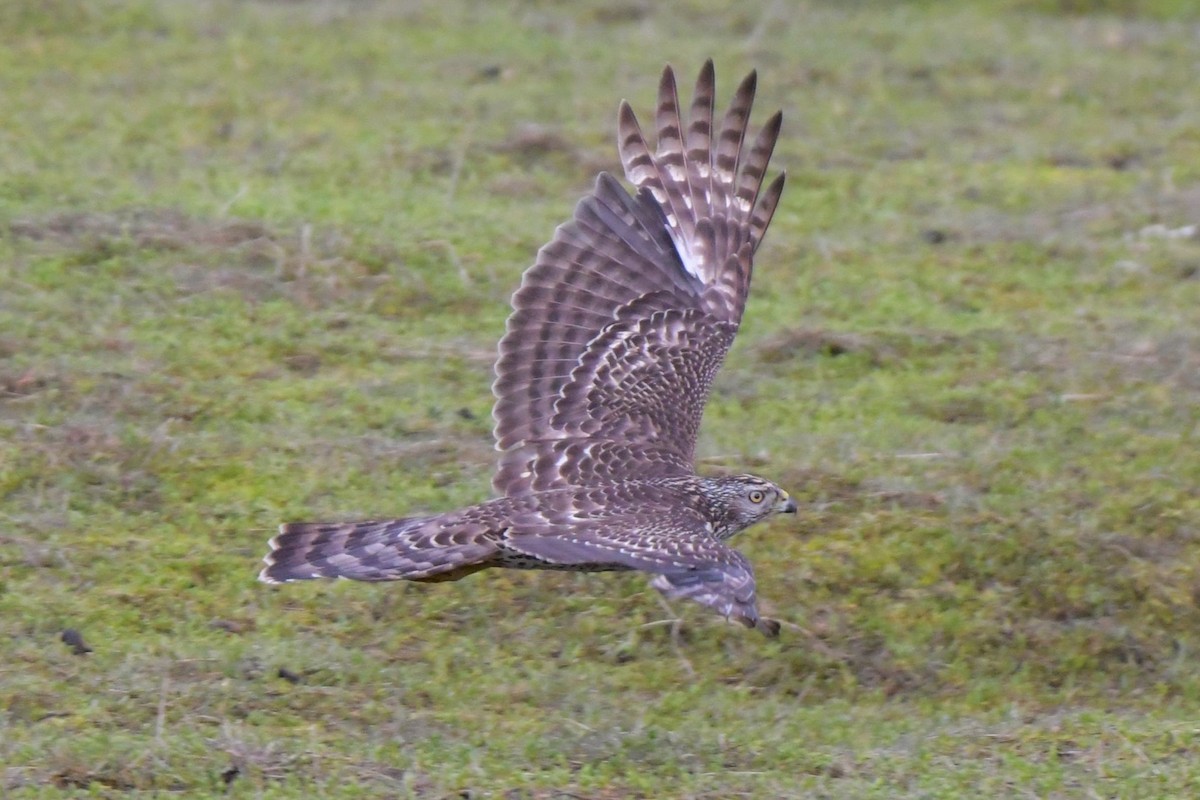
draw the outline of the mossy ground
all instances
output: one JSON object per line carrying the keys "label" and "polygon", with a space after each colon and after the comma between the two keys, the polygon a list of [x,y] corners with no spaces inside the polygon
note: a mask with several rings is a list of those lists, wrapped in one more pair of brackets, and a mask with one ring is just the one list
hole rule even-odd
{"label": "mossy ground", "polygon": [[[647,3],[13,2],[0,9],[0,731],[0,793],[10,797],[115,796],[129,791],[239,797],[1189,797],[1200,793],[1200,239],[1200,132],[1198,22],[1186,2],[782,3]],[[748,68],[760,68],[760,111],[786,110],[777,161],[790,183],[760,259],[746,324],[717,386],[702,435],[703,459],[776,478],[804,502],[802,513],[739,537],[757,568],[764,611],[796,624],[773,642],[687,607],[678,642],[641,577],[487,573],[447,585],[260,585],[253,579],[269,533],[280,520],[388,515],[443,509],[488,495],[491,361],[518,275],[601,169],[616,170],[612,120],[620,96],[648,114],[663,61],[689,74],[714,56],[724,97]],[[76,629],[92,651],[81,655],[59,637]]]}

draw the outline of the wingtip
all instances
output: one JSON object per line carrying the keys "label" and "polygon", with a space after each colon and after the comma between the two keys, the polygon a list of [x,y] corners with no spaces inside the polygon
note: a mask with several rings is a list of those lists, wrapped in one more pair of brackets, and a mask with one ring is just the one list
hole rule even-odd
{"label": "wingtip", "polygon": [[741,94],[746,93],[753,97],[757,89],[757,69],[752,69],[744,78],[738,88],[736,94]]}
{"label": "wingtip", "polygon": [[618,145],[622,152],[626,151],[636,142],[643,139],[640,123],[630,103],[623,99],[620,103],[618,109]]}
{"label": "wingtip", "polygon": [[598,173],[594,183],[593,190],[598,193],[602,191],[624,191],[618,179],[611,173],[605,170],[603,170]]}
{"label": "wingtip", "polygon": [[771,137],[776,139],[782,127],[783,115],[783,111],[780,109],[773,113],[763,125],[763,131],[772,131]]}
{"label": "wingtip", "polygon": [[705,94],[715,95],[715,89],[716,83],[714,62],[710,57],[704,63],[697,77],[696,84],[697,90]]}

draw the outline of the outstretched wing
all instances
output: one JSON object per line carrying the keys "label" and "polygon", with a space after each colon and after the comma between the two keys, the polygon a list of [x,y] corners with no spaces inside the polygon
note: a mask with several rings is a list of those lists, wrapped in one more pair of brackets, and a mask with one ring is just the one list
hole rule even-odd
{"label": "outstretched wing", "polygon": [[502,456],[492,485],[507,497],[568,486],[586,486],[617,480],[692,473],[695,441],[709,389],[739,326],[749,288],[752,258],[769,223],[783,187],[782,174],[760,195],[763,178],[779,131],[781,114],[772,116],[747,153],[742,146],[757,81],[753,73],[741,83],[713,141],[714,76],[711,60],[701,69],[686,131],[679,109],[674,73],[666,67],[659,88],[656,150],[652,153],[627,102],[619,111],[619,149],[626,176],[639,190],[632,198],[611,175],[601,174],[592,193],[578,203],[573,220],[559,227],[525,275],[516,294],[496,367],[495,437]]}
{"label": "outstretched wing", "polygon": [[752,567],[743,555],[714,538],[699,515],[689,509],[679,509],[672,517],[658,511],[648,514],[634,510],[621,514],[608,513],[595,523],[580,523],[550,529],[550,535],[526,534],[505,536],[502,547],[556,565],[609,565],[654,573],[652,585],[669,598],[684,598],[709,607],[729,619],[750,627],[758,627],[771,637],[778,632],[778,624],[759,617],[756,604],[756,588]]}

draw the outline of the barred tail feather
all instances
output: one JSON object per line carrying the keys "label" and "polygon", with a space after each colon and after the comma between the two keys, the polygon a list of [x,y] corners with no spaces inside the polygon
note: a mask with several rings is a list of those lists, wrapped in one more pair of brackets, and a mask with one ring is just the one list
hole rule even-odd
{"label": "barred tail feather", "polygon": [[279,534],[271,539],[259,579],[268,584],[323,578],[344,578],[362,581],[410,580],[423,581],[453,580],[486,567],[496,548],[486,540],[456,541],[452,533],[438,526],[436,517],[341,523],[289,523],[281,525]]}
{"label": "barred tail feather", "polygon": [[264,582],[275,583],[322,578],[350,577],[362,559],[350,554],[364,549],[372,531],[378,532],[382,525],[393,524],[366,521],[357,523],[287,523],[280,526],[278,535],[269,540],[270,551],[264,558],[264,567],[259,577]]}

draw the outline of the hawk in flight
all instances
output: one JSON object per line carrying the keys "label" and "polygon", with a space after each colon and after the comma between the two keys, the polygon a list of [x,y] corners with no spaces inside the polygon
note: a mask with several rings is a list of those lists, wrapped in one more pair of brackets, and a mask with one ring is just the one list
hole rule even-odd
{"label": "hawk in flight", "polygon": [[732,535],[777,513],[795,513],[797,505],[782,488],[755,476],[701,477],[694,472],[694,448],[710,386],[738,330],[751,282],[752,261],[782,193],[784,174],[761,188],[782,120],[777,111],[747,147],[744,140],[756,86],[755,72],[742,81],[719,125],[714,122],[715,73],[710,60],[700,71],[687,120],[681,115],[674,72],[667,66],[659,84],[655,148],[651,149],[628,102],[621,102],[618,119],[618,147],[625,174],[637,191],[632,197],[613,176],[604,173],[524,274],[499,349],[495,383],[494,432],[500,456],[493,484],[499,498],[448,513],[364,522],[283,524],[271,543],[260,578],[267,583],[338,577],[366,581],[404,580],[428,582],[455,580],[490,567],[584,571],[638,570],[653,574],[652,585],[669,598],[686,598],[710,607],[727,618],[775,636],[780,625],[757,612],[754,575],[747,559],[725,543]]}

